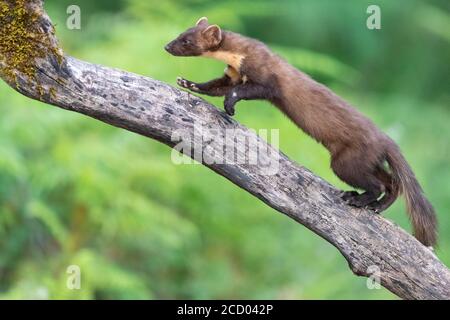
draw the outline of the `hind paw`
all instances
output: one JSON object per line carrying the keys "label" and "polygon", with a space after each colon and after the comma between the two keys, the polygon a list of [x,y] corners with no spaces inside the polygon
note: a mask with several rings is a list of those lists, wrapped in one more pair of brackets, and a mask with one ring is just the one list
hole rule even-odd
{"label": "hind paw", "polygon": [[355,191],[342,191],[340,195],[341,198],[346,202],[348,202],[350,199],[355,197],[359,195],[359,193]]}

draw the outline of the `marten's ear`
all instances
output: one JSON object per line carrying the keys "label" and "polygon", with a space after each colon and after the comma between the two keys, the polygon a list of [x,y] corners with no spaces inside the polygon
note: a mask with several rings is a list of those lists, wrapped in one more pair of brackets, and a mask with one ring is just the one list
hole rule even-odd
{"label": "marten's ear", "polygon": [[208,24],[208,19],[207,17],[203,17],[201,18],[197,21],[196,26],[207,26]]}
{"label": "marten's ear", "polygon": [[219,45],[222,40],[222,32],[219,26],[217,25],[211,25],[202,32],[202,35],[213,45]]}

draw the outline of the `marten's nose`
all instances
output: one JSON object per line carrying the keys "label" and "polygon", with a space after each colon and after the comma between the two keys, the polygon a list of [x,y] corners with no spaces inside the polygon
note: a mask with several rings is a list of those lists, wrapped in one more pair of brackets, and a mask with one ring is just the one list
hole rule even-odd
{"label": "marten's nose", "polygon": [[170,52],[170,46],[171,48],[170,44],[168,44],[164,47],[167,52]]}

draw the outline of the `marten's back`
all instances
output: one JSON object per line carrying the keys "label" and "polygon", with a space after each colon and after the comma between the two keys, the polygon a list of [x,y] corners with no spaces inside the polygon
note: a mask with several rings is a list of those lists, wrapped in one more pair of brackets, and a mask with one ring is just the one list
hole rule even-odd
{"label": "marten's back", "polygon": [[338,96],[325,86],[317,82],[307,75],[294,67],[276,54],[266,56],[265,65],[258,67],[267,85],[272,86],[279,98],[272,102],[278,107],[294,122],[303,130],[328,148],[332,153],[337,151],[345,145],[353,144],[360,144],[361,148],[372,146],[384,138],[384,134],[375,126],[373,122]]}
{"label": "marten's back", "polygon": [[260,84],[273,91],[275,98],[271,101],[303,130],[325,146],[333,153],[338,152],[347,145],[362,148],[375,148],[378,142],[385,139],[385,135],[366,117],[326,87],[291,65],[284,59],[270,50],[264,43],[232,32],[226,32],[226,46],[222,49],[240,53],[244,58],[241,65],[240,73],[247,76],[249,80]]}
{"label": "marten's back", "polygon": [[373,144],[384,136],[382,132],[374,125],[372,121],[359,112],[325,86],[315,81],[305,74],[296,69],[285,62],[277,74],[279,88],[281,96],[280,100],[276,103],[279,108],[290,117],[293,121],[307,133],[326,146],[332,151],[342,145],[360,143],[362,148]]}

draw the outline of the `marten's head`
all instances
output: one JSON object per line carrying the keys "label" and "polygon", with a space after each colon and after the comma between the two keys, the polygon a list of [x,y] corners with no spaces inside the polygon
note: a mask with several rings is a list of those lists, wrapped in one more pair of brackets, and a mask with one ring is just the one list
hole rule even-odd
{"label": "marten's head", "polygon": [[209,25],[207,17],[200,18],[194,27],[190,28],[181,34],[174,40],[165,46],[165,50],[175,56],[198,56],[203,54],[208,51],[214,51],[219,49],[222,39],[222,31],[218,25]]}

